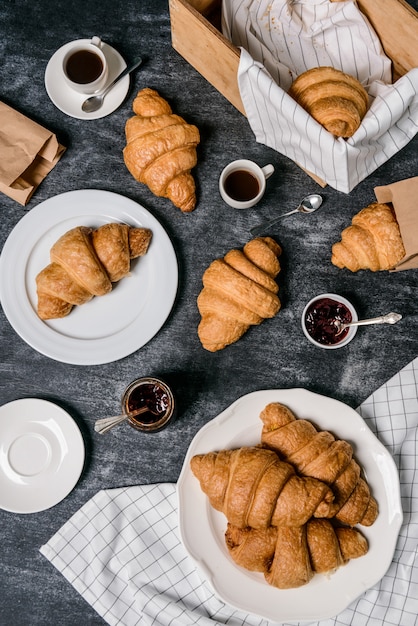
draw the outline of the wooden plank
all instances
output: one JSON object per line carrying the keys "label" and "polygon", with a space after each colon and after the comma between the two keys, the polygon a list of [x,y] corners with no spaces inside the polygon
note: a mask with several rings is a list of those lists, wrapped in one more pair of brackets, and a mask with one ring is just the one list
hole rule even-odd
{"label": "wooden plank", "polygon": [[386,54],[393,60],[393,76],[394,80],[403,75],[413,68],[418,66],[418,13],[408,3],[403,0],[358,0],[358,5],[363,14],[368,18],[378,35]]}
{"label": "wooden plank", "polygon": [[233,45],[207,20],[197,10],[184,0],[169,0],[173,48],[180,54],[245,116],[245,111],[241,99],[237,82],[237,77],[240,54],[238,49]]}

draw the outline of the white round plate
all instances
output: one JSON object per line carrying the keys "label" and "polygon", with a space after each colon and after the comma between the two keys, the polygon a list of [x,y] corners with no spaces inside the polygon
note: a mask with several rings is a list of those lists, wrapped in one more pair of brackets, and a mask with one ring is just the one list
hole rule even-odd
{"label": "white round plate", "polygon": [[52,507],[65,498],[77,483],[83,468],[85,456],[84,444],[80,431],[71,416],[61,408],[51,402],[34,398],[28,398],[10,402],[0,407],[0,508],[14,513],[35,513]]}
{"label": "white round plate", "polygon": [[[343,610],[360,595],[383,577],[392,560],[403,517],[402,513],[398,472],[391,455],[372,433],[358,413],[343,403],[302,389],[259,391],[243,396],[199,431],[191,443],[178,481],[179,519],[180,534],[185,547],[218,596],[225,602],[239,609],[275,622],[320,620],[333,617]],[[269,402],[280,402],[286,405],[300,418],[310,419],[318,428],[331,431],[336,437],[349,441],[354,447],[356,459],[361,463],[373,494],[378,501],[379,513],[377,520],[370,528],[358,526],[369,542],[369,551],[365,556],[351,561],[329,576],[316,574],[308,584],[297,589],[281,590],[267,584],[262,574],[250,572],[237,566],[228,555],[224,540],[226,517],[211,507],[208,500],[190,469],[190,461],[193,455],[224,449],[253,445],[260,442],[262,426],[259,414]]]}
{"label": "white round plate", "polygon": [[[97,112],[88,113],[82,112],[81,105],[88,96],[81,94],[70,88],[63,75],[62,64],[65,55],[70,47],[75,42],[69,42],[57,50],[48,62],[45,73],[45,87],[49,97],[56,107],[71,117],[82,119],[98,119],[108,115],[118,108],[125,98],[129,90],[130,80],[129,75],[121,79],[107,95],[101,108]],[[102,41],[102,49],[108,62],[109,71],[108,84],[126,68],[126,63],[121,55],[110,45]],[[79,39],[79,43],[89,43],[90,39]]]}
{"label": "white round plate", "polygon": [[[56,360],[77,365],[96,365],[118,360],[136,351],[151,339],[163,325],[171,310],[176,296],[178,281],[177,259],[169,237],[158,221],[141,205],[118,194],[99,190],[78,190],[57,195],[36,206],[19,221],[6,240],[0,259],[0,297],[4,312],[13,328],[28,344],[41,353]],[[68,230],[80,225],[96,228],[108,222],[123,222],[135,227],[151,228],[153,234],[150,246],[145,255],[131,262],[131,274],[115,284],[111,292],[73,309],[66,318],[44,321],[37,316],[36,276],[49,262],[49,250],[58,238]]]}

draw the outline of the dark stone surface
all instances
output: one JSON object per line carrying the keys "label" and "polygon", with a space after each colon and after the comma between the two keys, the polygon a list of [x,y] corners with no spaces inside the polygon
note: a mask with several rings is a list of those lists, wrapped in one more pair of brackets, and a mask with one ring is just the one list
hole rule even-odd
{"label": "dark stone surface", "polygon": [[[4,0],[0,4],[0,99],[52,130],[68,149],[61,161],[39,188],[26,208],[5,197],[1,197],[0,247],[19,220],[39,203],[61,192],[92,187],[120,193],[144,205],[166,227],[178,255],[180,274],[178,296],[171,315],[159,333],[139,351],[115,363],[91,367],[67,365],[38,354],[18,336],[0,310],[1,336],[0,403],[31,396],[48,399],[66,408],[82,429],[87,451],[86,465],[76,489],[63,501],[48,511],[30,515],[17,515],[0,510],[1,580],[0,624],[16,626],[102,624],[102,620],[38,552],[39,547],[99,489],[141,483],[177,480],[189,442],[200,428],[240,396],[259,389],[302,387],[340,400],[355,408],[417,354],[417,271],[395,273],[345,272],[330,265],[330,248],[356,212],[374,200],[373,187],[418,175],[418,137],[347,196],[326,187],[324,209],[310,217],[294,216],[282,222],[273,234],[284,248],[282,272],[279,279],[283,308],[277,317],[251,330],[237,343],[214,355],[202,349],[196,331],[199,319],[196,303],[203,272],[212,260],[249,240],[249,227],[291,208],[306,194],[321,188],[292,162],[256,142],[245,118],[172,49],[167,1],[163,0],[123,1]],[[194,170],[198,188],[198,208],[187,216],[134,181],[122,162],[125,120],[131,115],[132,95],[145,86],[153,87],[171,102],[174,111],[197,125],[201,132],[198,167]],[[53,106],[44,89],[44,70],[51,55],[68,40],[98,35],[117,49],[128,62],[140,53],[146,60],[142,69],[135,74],[129,95],[120,108],[105,119],[82,121],[69,117]],[[179,415],[174,425],[154,436],[144,436],[123,425],[102,438],[93,432],[95,418],[118,412],[122,390],[134,377],[159,373],[171,382],[178,399]],[[360,329],[355,340],[344,350],[324,351],[311,346],[303,337],[299,321],[304,304],[314,295],[328,291],[340,293],[353,301],[361,317],[371,317],[395,309],[405,317],[397,326]],[[225,163],[239,157],[252,158],[262,165],[272,161],[276,168],[263,201],[257,208],[238,212],[224,205],[217,192],[218,176]]]}

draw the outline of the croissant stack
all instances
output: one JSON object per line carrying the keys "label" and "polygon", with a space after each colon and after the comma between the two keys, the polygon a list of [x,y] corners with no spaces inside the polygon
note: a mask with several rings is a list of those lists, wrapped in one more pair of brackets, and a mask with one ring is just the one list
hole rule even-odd
{"label": "croissant stack", "polygon": [[207,495],[212,506],[225,515],[229,523],[240,528],[251,527],[257,529],[264,529],[270,526],[302,526],[310,517],[326,517],[330,515],[330,506],[334,497],[329,487],[314,478],[297,476],[292,466],[280,460],[276,452],[258,447],[243,447],[235,450],[224,450],[194,456],[191,460],[191,470],[199,481],[202,491]]}
{"label": "croissant stack", "polygon": [[372,203],[352,218],[352,224],[342,231],[341,241],[332,245],[332,252],[331,263],[340,268],[346,268],[354,272],[364,268],[373,271],[388,270],[394,268],[405,255],[405,250],[396,218],[392,209],[388,204]]}
{"label": "croissant stack", "polygon": [[333,572],[351,559],[360,557],[366,554],[368,550],[367,540],[357,529],[344,527],[334,527],[328,519],[312,519],[304,525],[297,527],[277,527],[271,526],[265,529],[241,528],[228,524],[225,536],[226,545],[230,555],[236,564],[250,571],[262,572],[268,583],[281,589],[295,588],[308,583],[316,573],[324,573]]}
{"label": "croissant stack", "polygon": [[134,116],[127,120],[125,130],[127,144],[123,151],[123,155],[126,166],[136,180],[147,185],[153,194],[170,199],[183,212],[191,212],[196,206],[195,182],[190,172],[197,162],[196,146],[200,143],[200,136],[197,127],[188,123],[181,117],[172,113],[171,105],[154,90],[146,88],[138,92],[133,104]]}
{"label": "croissant stack", "polygon": [[352,136],[359,127],[368,107],[368,96],[366,90],[356,78],[331,67],[315,67],[298,76],[292,84],[289,93],[313,118],[335,136],[346,138]]}
{"label": "croissant stack", "polygon": [[361,475],[361,468],[353,458],[353,450],[348,442],[336,439],[332,434],[326,431],[318,431],[312,423],[303,419],[297,419],[289,408],[280,403],[269,403],[260,414],[263,425],[261,441],[264,446],[275,451],[286,461],[294,466],[300,475],[313,477],[329,485],[335,496],[334,502],[330,505],[331,513],[328,517],[334,516],[340,522],[349,526],[353,526],[359,523],[367,527],[373,524],[378,514],[377,502],[371,494],[368,484]]}
{"label": "croissant stack", "polygon": [[282,306],[277,294],[279,289],[275,279],[280,270],[279,257],[282,251],[279,245],[270,237],[252,239],[244,247],[242,251],[234,249],[228,252],[223,259],[215,259],[203,274],[203,288],[197,299],[197,303],[201,318],[198,328],[198,335],[203,346],[207,351],[215,352],[238,340],[251,326],[260,324],[264,319],[274,317]]}
{"label": "croissant stack", "polygon": [[152,236],[151,230],[144,228],[132,228],[125,224],[108,223],[95,230],[82,226],[71,229],[61,236],[51,249],[50,254],[51,263],[36,276],[38,302],[37,309],[38,315],[42,320],[66,317],[75,305],[82,305],[96,296],[104,295],[112,290],[112,283],[120,280],[130,272],[131,259],[142,256],[147,252]]}

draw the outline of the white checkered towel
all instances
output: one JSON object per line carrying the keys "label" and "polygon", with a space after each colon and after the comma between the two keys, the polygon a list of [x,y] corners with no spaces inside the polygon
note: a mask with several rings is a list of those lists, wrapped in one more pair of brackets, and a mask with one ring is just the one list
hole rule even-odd
{"label": "white checkered towel", "polygon": [[[240,61],[237,78],[241,97],[249,123],[257,141],[270,147],[287,157],[337,190],[347,193],[408,143],[418,131],[418,68],[414,68],[391,85],[391,62],[384,54],[379,39],[366,18],[362,15],[354,1],[334,2],[327,0],[223,0],[223,32],[241,51]],[[336,138],[313,119],[287,92],[293,80],[307,69],[319,66],[331,66],[358,78],[369,94],[370,106],[357,132],[350,139]]]}
{"label": "white checkered towel", "polygon": [[[210,626],[220,625],[237,626],[270,626],[266,620],[236,610],[217,599],[206,581],[201,578],[180,540],[177,523],[177,501],[175,484],[164,483],[101,491],[83,506],[40,550],[104,619],[108,624],[126,626]],[[418,379],[418,357],[358,407],[358,411],[371,429],[391,452],[399,468],[404,519],[392,564],[383,579],[335,618],[315,623],[321,626],[416,626],[418,611]]]}

